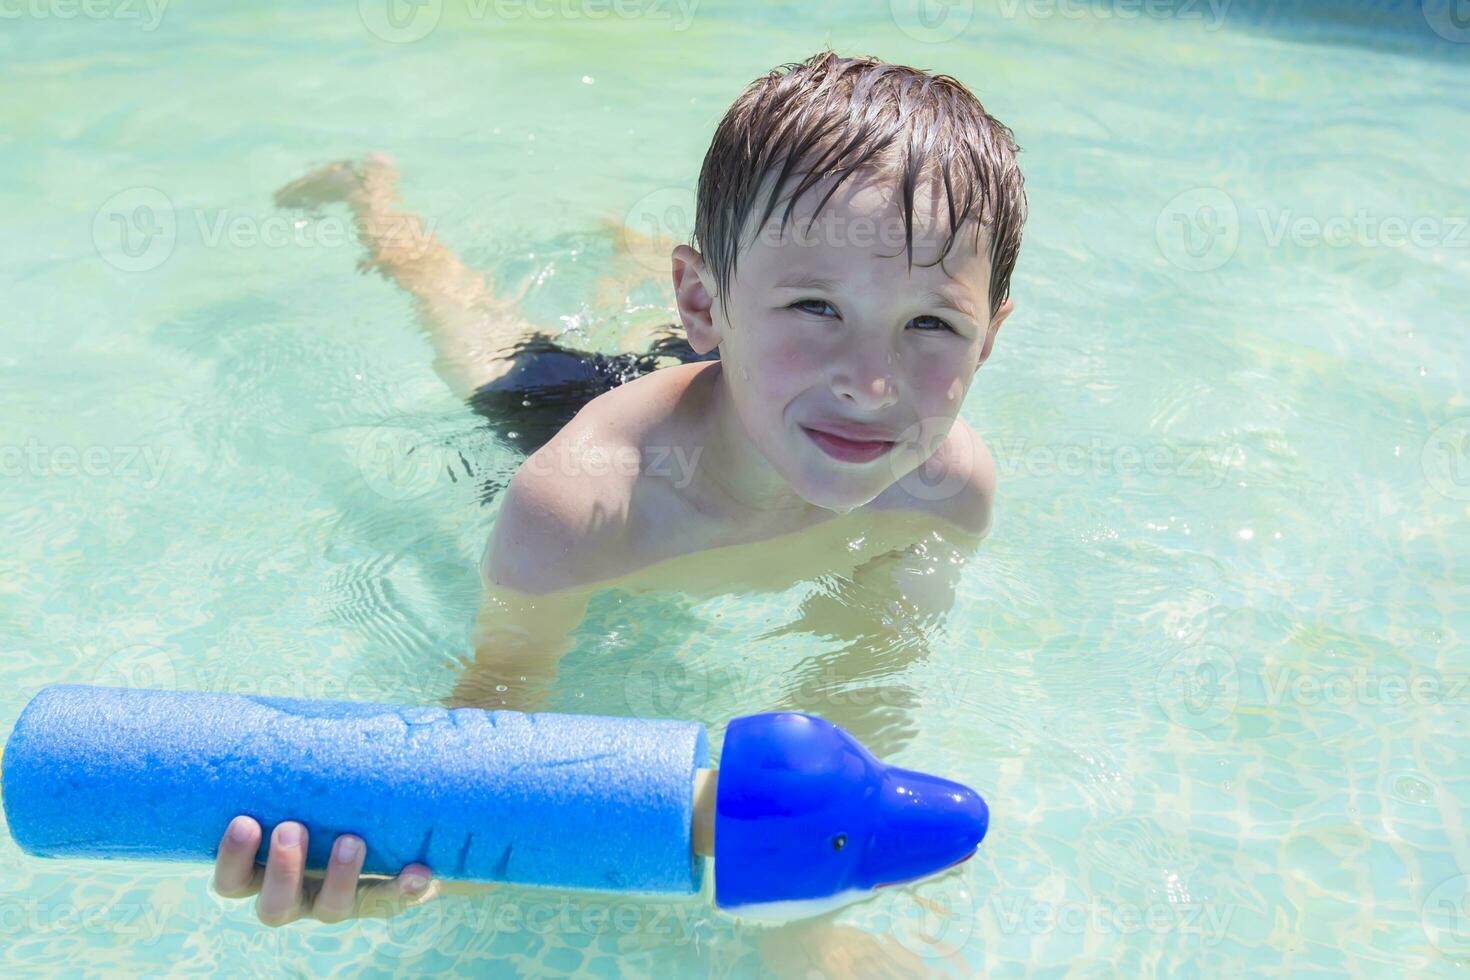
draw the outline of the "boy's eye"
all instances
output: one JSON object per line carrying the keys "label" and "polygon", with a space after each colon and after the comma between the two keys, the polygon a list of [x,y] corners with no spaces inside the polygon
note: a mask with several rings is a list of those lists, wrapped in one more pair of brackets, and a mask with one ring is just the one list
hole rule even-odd
{"label": "boy's eye", "polygon": [[[837,312],[829,301],[814,299],[803,299],[790,304],[788,308],[819,316],[838,316]],[[908,324],[923,332],[944,332],[958,333],[951,324],[941,318],[929,315],[914,318]]]}
{"label": "boy's eye", "polygon": [[925,315],[917,317],[910,321],[910,326],[916,326],[923,332],[935,332],[942,331],[957,332],[948,322],[938,317]]}
{"label": "boy's eye", "polygon": [[790,304],[790,308],[817,315],[836,315],[836,309],[828,302],[823,300],[809,299],[803,299]]}

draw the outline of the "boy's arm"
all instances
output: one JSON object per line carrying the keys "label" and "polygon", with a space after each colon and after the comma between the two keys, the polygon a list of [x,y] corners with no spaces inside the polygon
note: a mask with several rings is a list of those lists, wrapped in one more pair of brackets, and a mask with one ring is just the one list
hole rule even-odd
{"label": "boy's arm", "polygon": [[577,591],[532,596],[495,588],[487,582],[473,634],[473,660],[467,662],[445,707],[474,707],[489,710],[539,711],[544,705],[556,678],[559,661],[574,646],[573,632],[585,616],[588,593]]}
{"label": "boy's arm", "polygon": [[836,646],[801,665],[787,708],[812,711],[845,728],[882,758],[899,750],[912,738],[921,698],[911,686],[895,676],[928,656],[931,637],[941,626],[954,601],[958,579],[972,541],[953,534],[929,534],[908,547],[884,553],[859,566],[850,576],[836,577],[802,601],[799,617],[773,634],[805,633],[836,642]]}
{"label": "boy's arm", "polygon": [[572,648],[574,632],[584,618],[593,584],[605,578],[617,554],[624,522],[616,518],[615,494],[587,479],[561,480],[540,475],[529,459],[503,492],[501,507],[481,564],[483,594],[473,638],[475,654],[455,688],[449,707],[469,706],[530,711],[542,706],[554,681],[560,658]]}

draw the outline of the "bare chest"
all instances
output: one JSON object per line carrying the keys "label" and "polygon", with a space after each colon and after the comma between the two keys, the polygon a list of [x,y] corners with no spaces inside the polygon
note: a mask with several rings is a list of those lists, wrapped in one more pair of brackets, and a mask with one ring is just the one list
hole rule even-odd
{"label": "bare chest", "polygon": [[898,515],[881,511],[858,511],[785,534],[764,536],[735,527],[701,520],[675,508],[666,508],[662,518],[645,517],[636,523],[630,544],[629,566],[637,568],[621,584],[635,590],[676,591],[700,595],[725,594],[733,589],[759,592],[784,590],[797,583],[830,574],[847,574],[878,555],[905,547],[922,538],[929,524],[921,515]]}

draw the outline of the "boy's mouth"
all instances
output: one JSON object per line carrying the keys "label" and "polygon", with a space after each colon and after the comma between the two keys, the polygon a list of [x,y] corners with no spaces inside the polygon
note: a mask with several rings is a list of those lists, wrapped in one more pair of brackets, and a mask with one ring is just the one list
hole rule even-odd
{"label": "boy's mouth", "polygon": [[859,463],[868,462],[878,458],[890,451],[896,443],[892,440],[872,439],[858,439],[803,425],[801,427],[811,440],[828,455],[841,461]]}

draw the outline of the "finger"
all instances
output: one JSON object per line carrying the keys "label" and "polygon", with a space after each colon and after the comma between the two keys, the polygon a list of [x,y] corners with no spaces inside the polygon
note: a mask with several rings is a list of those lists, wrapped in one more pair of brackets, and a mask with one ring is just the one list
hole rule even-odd
{"label": "finger", "polygon": [[311,914],[320,921],[330,923],[339,922],[352,916],[355,910],[359,875],[365,859],[365,843],[355,835],[343,834],[335,841],[324,879],[311,904]]}
{"label": "finger", "polygon": [[469,880],[437,879],[434,886],[434,893],[436,897],[446,897],[451,896],[478,899],[488,893],[496,890],[499,886],[495,884]]}
{"label": "finger", "polygon": [[225,898],[244,898],[256,894],[260,889],[264,871],[256,862],[261,836],[261,826],[250,816],[240,815],[232,820],[221,839],[215,864],[213,886],[216,893]]}
{"label": "finger", "polygon": [[[421,864],[410,864],[404,868],[396,878],[367,885],[359,889],[359,895],[357,915],[363,918],[388,918],[406,909],[425,903],[438,895],[440,890],[439,882],[433,879],[429,868]],[[423,886],[415,889],[415,883]]]}
{"label": "finger", "polygon": [[297,821],[284,821],[277,825],[272,834],[270,849],[256,906],[257,916],[262,923],[271,926],[284,925],[299,917],[302,904],[302,886],[307,840],[307,829]]}

